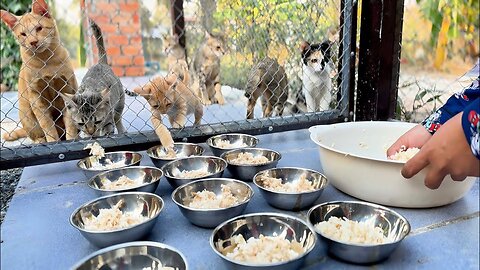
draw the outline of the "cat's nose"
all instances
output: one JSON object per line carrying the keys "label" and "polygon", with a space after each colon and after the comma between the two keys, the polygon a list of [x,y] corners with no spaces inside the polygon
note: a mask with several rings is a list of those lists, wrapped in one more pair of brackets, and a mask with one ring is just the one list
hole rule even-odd
{"label": "cat's nose", "polygon": [[34,41],[30,42],[31,46],[33,47],[37,47],[38,41]]}

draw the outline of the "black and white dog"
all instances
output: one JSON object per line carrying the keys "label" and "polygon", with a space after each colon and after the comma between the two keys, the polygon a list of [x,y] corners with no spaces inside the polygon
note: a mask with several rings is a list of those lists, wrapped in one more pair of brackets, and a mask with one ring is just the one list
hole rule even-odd
{"label": "black and white dog", "polygon": [[303,67],[302,84],[302,90],[305,96],[306,103],[308,112],[314,112],[329,109],[329,105],[332,99],[332,82],[330,76],[331,69],[330,64],[330,43],[326,41],[320,44],[310,44],[304,41],[301,46]]}

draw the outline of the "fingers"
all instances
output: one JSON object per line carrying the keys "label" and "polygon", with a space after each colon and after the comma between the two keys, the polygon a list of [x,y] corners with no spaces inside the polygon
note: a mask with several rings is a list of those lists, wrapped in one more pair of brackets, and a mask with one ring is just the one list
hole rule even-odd
{"label": "fingers", "polygon": [[387,157],[389,157],[393,155],[399,151],[402,145],[405,145],[403,140],[402,137],[398,139],[393,145],[388,148],[387,153]]}
{"label": "fingers", "polygon": [[421,151],[414,156],[406,163],[402,169],[401,173],[403,177],[407,178],[411,178],[419,172],[429,164],[428,158],[426,154],[427,151],[425,151],[419,150]]}
{"label": "fingers", "polygon": [[431,189],[438,189],[440,186],[443,180],[447,174],[445,170],[440,170],[432,168],[428,171],[426,178],[425,179],[425,186],[426,186]]}
{"label": "fingers", "polygon": [[461,181],[465,180],[467,176],[465,175],[457,175],[451,174],[452,179],[455,181]]}

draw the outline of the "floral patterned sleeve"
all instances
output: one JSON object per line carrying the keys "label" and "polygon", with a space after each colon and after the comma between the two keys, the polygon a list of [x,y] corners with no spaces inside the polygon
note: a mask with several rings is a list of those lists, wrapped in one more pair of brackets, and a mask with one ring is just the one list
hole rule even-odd
{"label": "floral patterned sleeve", "polygon": [[[465,110],[465,108],[473,103],[480,98],[480,89],[479,85],[480,81],[480,75],[470,86],[464,89],[460,92],[453,95],[449,98],[445,104],[434,113],[425,119],[422,124],[432,135],[446,122],[451,118],[457,114]],[[478,104],[477,106],[477,113],[478,111]]]}
{"label": "floral patterned sleeve", "polygon": [[477,97],[471,104],[467,106],[463,112],[462,119],[462,124],[464,132],[468,142],[470,145],[472,153],[480,160],[480,97]]}

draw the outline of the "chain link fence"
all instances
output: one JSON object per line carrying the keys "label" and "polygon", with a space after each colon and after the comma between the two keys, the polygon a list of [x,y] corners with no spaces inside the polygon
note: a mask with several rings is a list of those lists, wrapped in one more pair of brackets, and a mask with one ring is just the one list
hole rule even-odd
{"label": "chain link fence", "polygon": [[[347,121],[351,115],[351,79],[354,74],[355,21],[356,11],[353,1],[330,0],[325,2],[311,1],[252,1],[244,0],[156,1],[86,0],[78,2],[50,1],[49,6],[43,1],[33,1],[32,12],[20,18],[5,16],[4,22],[21,45],[23,65],[18,76],[18,92],[4,92],[1,99],[2,169],[76,159],[89,154],[82,148],[89,142],[96,141],[109,151],[121,149],[142,150],[159,143],[158,128],[164,124],[175,140],[192,141],[203,141],[208,137],[219,133],[240,132],[254,134],[303,128],[314,124]],[[58,21],[78,27],[78,39],[65,41],[71,34]],[[100,29],[101,36],[95,32],[95,24]],[[72,50],[64,44],[78,45]],[[54,3],[56,12],[51,10]]]}

